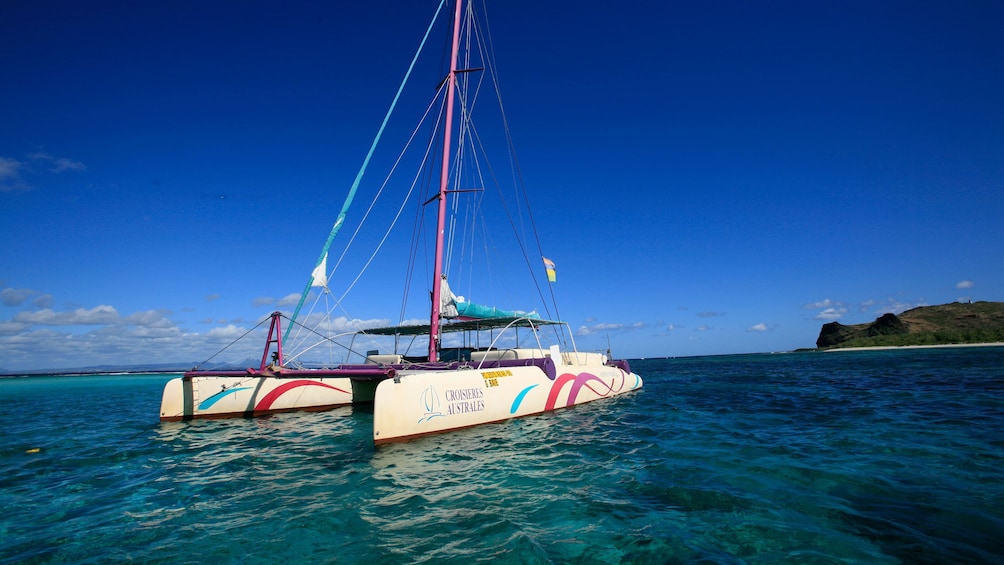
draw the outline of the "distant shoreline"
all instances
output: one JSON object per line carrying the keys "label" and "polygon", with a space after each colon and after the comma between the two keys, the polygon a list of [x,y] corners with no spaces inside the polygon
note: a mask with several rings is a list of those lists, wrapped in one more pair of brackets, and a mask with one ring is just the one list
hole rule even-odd
{"label": "distant shoreline", "polygon": [[879,350],[919,349],[948,348],[971,347],[1000,347],[1004,346],[1004,342],[994,342],[990,343],[945,344],[929,345],[880,346],[854,347],[823,349],[820,351],[827,352],[856,351]]}
{"label": "distant shoreline", "polygon": [[182,374],[186,370],[151,370],[147,371],[139,370],[117,371],[82,371],[76,370],[60,371],[44,370],[46,371],[31,372],[0,373],[0,378],[41,377],[68,376],[72,377],[83,376],[153,375]]}

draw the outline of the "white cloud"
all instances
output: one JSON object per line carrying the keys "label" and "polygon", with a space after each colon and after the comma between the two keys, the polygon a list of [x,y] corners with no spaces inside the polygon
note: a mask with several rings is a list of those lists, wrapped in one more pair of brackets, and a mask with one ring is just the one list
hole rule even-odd
{"label": "white cloud", "polygon": [[580,325],[576,332],[575,336],[584,336],[599,335],[613,332],[616,333],[623,333],[629,331],[641,330],[649,327],[649,324],[642,322],[635,322],[630,324],[614,323],[596,323]]}
{"label": "white cloud", "polygon": [[81,308],[68,312],[59,312],[49,309],[45,309],[33,312],[19,312],[13,317],[14,321],[38,325],[67,326],[74,325],[98,325],[113,324],[120,321],[119,313],[114,307],[107,305],[100,305],[88,310]]}
{"label": "white cloud", "polygon": [[216,327],[208,331],[206,335],[213,338],[220,338],[235,339],[246,333],[247,329],[230,324],[224,327]]}
{"label": "white cloud", "polygon": [[81,171],[86,170],[86,166],[81,162],[61,157],[56,157],[44,152],[36,152],[28,156],[33,162],[48,168],[50,173],[60,173],[66,171]]}
{"label": "white cloud", "polygon": [[86,166],[83,163],[64,158],[57,158],[52,161],[53,166],[51,172],[58,173],[65,171],[81,171],[86,170]]}
{"label": "white cloud", "polygon": [[961,289],[968,289],[973,287],[974,286],[974,282],[970,280],[962,280],[956,284],[956,288]]}
{"label": "white cloud", "polygon": [[281,298],[267,297],[258,297],[253,300],[253,305],[256,307],[264,307],[289,308],[295,307],[300,300],[301,294],[297,293],[291,293]]}
{"label": "white cloud", "polygon": [[8,321],[0,321],[0,336],[7,335],[15,335],[20,334],[27,330],[30,326],[27,324],[22,322]]}
{"label": "white cloud", "polygon": [[27,156],[27,160],[21,160],[0,156],[0,192],[30,191],[34,188],[25,177],[30,176],[37,176],[49,174],[57,174],[67,171],[77,172],[86,170],[86,166],[82,162],[63,157],[55,157],[45,152],[37,152]]}
{"label": "white cloud", "polygon": [[759,323],[754,325],[747,329],[747,332],[766,332],[768,328],[765,323]]}
{"label": "white cloud", "polygon": [[148,311],[136,312],[124,318],[123,322],[127,324],[152,328],[160,328],[173,327],[174,323],[167,319],[164,312],[155,310],[146,310]]}
{"label": "white cloud", "polygon": [[888,313],[899,314],[905,311],[922,306],[927,306],[926,301],[922,298],[915,302],[896,300],[898,299],[888,298],[884,304],[879,304],[877,308],[875,308],[874,312],[880,314]]}
{"label": "white cloud", "polygon": [[0,301],[6,306],[20,306],[26,302],[31,295],[35,294],[35,291],[28,289],[24,289],[4,288],[0,293]]}
{"label": "white cloud", "polygon": [[20,175],[20,169],[22,165],[18,160],[6,157],[0,157],[0,182],[5,182],[14,179],[18,179]]}
{"label": "white cloud", "polygon": [[614,331],[618,331],[624,328],[624,324],[608,323],[598,323],[590,325],[583,325],[578,328],[577,335],[584,336],[594,335],[606,332]]}
{"label": "white cloud", "polygon": [[846,308],[831,308],[833,307],[825,309],[814,316],[814,319],[819,320],[836,320],[842,318],[846,314],[847,310]]}
{"label": "white cloud", "polygon": [[[386,318],[361,319],[342,316],[332,318],[322,313],[314,313],[307,316],[301,315],[297,320],[297,325],[307,327],[323,334],[338,334],[348,332],[354,332],[362,329],[390,327],[396,323]],[[427,325],[430,319],[411,319],[398,324],[403,326]],[[283,320],[283,327],[288,324],[288,320]]]}
{"label": "white cloud", "polygon": [[[104,304],[89,308],[79,308],[62,311],[51,308],[51,304],[45,309],[16,312],[11,319],[0,320],[0,367],[12,371],[23,370],[84,368],[105,365],[109,366],[150,365],[161,363],[179,364],[183,367],[211,358],[215,361],[240,364],[260,356],[268,325],[259,326],[255,331],[247,332],[258,322],[222,321],[201,332],[189,332],[169,317],[171,312],[164,310],[143,310],[124,315],[113,306]],[[52,296],[31,290],[11,289],[0,293],[2,299],[17,306],[23,306],[30,302],[52,302]],[[342,317],[331,325],[338,332],[359,328],[388,325],[388,320],[351,320]],[[235,341],[246,334],[246,339]]]}
{"label": "white cloud", "polygon": [[[813,318],[817,320],[836,320],[842,318],[852,309],[863,314],[869,312],[876,314],[891,313],[898,314],[914,308],[928,305],[923,298],[913,301],[907,301],[889,298],[883,301],[868,300],[855,304],[847,304],[827,298],[821,301],[803,305],[807,309],[823,308]],[[965,285],[972,285],[971,281],[963,281],[958,284],[959,288],[969,288]]]}
{"label": "white cloud", "polygon": [[0,293],[0,301],[4,306],[15,307],[22,306],[30,300],[31,304],[36,308],[45,309],[51,308],[54,301],[52,295],[48,294],[41,294],[37,291],[29,289],[4,288]]}
{"label": "white cloud", "polygon": [[[13,320],[0,322],[0,349],[5,353],[0,363],[6,370],[24,370],[78,368],[104,365],[119,366],[171,363],[186,365],[203,360],[222,350],[246,332],[243,328],[232,326],[216,328],[204,333],[187,333],[160,311],[141,311],[122,318],[114,307],[104,305],[90,309],[79,309],[69,312],[42,311],[33,313],[21,313]],[[263,339],[252,337],[226,349],[226,360],[235,362],[260,354]]]}

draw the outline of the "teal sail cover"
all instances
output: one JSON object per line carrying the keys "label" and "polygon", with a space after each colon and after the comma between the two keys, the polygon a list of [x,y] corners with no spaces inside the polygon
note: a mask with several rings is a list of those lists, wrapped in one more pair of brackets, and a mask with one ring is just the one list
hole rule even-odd
{"label": "teal sail cover", "polygon": [[473,318],[523,317],[534,319],[540,319],[540,315],[535,312],[528,313],[510,310],[504,310],[493,307],[475,304],[470,302],[462,301],[455,301],[456,308],[458,317]]}
{"label": "teal sail cover", "polygon": [[441,306],[440,310],[443,317],[448,318],[486,319],[493,318],[521,318],[540,319],[540,315],[535,312],[528,313],[515,310],[504,310],[489,306],[481,305],[466,301],[463,296],[456,296],[452,291],[444,274],[441,279]]}

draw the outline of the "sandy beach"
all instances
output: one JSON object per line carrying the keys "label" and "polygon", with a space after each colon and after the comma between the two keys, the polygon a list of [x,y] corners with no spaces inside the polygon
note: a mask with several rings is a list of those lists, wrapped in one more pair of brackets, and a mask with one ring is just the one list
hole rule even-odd
{"label": "sandy beach", "polygon": [[1004,342],[994,342],[992,343],[979,343],[957,344],[921,345],[895,346],[883,346],[857,347],[826,349],[822,350],[826,352],[859,351],[866,350],[884,350],[907,349],[951,348],[972,347],[983,347],[1004,346]]}

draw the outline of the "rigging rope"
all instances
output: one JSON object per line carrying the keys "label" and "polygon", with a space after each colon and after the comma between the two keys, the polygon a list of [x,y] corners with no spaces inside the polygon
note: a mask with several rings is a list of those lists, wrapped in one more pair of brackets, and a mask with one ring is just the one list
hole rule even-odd
{"label": "rigging rope", "polygon": [[[374,197],[331,271],[333,273],[337,271],[374,209],[377,202],[387,187],[429,116],[442,92],[442,87],[434,97],[400,153],[376,193]],[[431,142],[427,147],[417,174],[403,199],[397,212],[387,227],[385,233],[357,275],[347,286],[335,302],[334,307],[327,307],[325,313],[328,320],[336,307],[348,318],[352,318],[344,307],[344,300],[365,273],[383,246],[393,230],[412,195],[419,180],[421,173],[429,159],[432,148]],[[318,302],[319,296],[307,313],[308,319]],[[329,290],[326,286],[322,296],[327,296]],[[438,120],[433,126],[433,130],[438,129]],[[298,346],[303,343],[297,341],[293,346]],[[299,338],[299,330],[293,338]]]}
{"label": "rigging rope", "polygon": [[[336,235],[344,222],[345,217],[372,156],[375,150],[419,56],[446,0],[441,1],[408,68],[406,73],[377,133],[344,202],[340,213],[331,230],[320,255],[315,264],[314,270],[324,261],[328,251]],[[295,321],[303,304],[313,285],[314,281],[313,270],[290,320]],[[289,325],[283,338],[287,339],[293,324]]]}
{"label": "rigging rope", "polygon": [[[373,261],[388,238],[405,208],[412,195],[421,175],[421,170],[412,181],[412,183],[399,208],[381,239],[371,255],[355,278],[348,286],[339,299],[339,303],[345,298],[362,276]],[[404,150],[399,157],[391,171],[388,175],[380,189],[380,193],[383,191],[404,155],[419,129],[421,124],[415,129]],[[422,162],[424,167],[424,163],[428,161],[430,150],[427,149]],[[374,201],[364,217],[369,215],[373,208]],[[358,234],[359,228],[357,230],[352,239]],[[423,118],[423,122],[428,113],[428,108],[426,114]],[[338,259],[340,263],[344,254],[344,252],[343,256]]]}
{"label": "rigging rope", "polygon": [[[476,35],[485,42],[478,45],[489,55],[484,58],[487,74],[491,77],[504,130],[509,149],[510,165],[515,186],[522,192],[522,201],[526,203],[526,211],[539,255],[543,257],[543,250],[532,209],[529,202],[525,180],[523,179],[509,123],[505,112],[495,59],[491,30],[487,17],[488,11],[484,10],[484,27],[478,26],[482,33]],[[540,296],[546,313],[550,319],[550,310],[541,290],[533,263],[523,244],[523,239],[520,234],[509,208],[506,204],[493,168],[486,162],[489,174],[495,182],[503,207],[513,229],[532,278]],[[547,284],[551,299],[550,303],[554,305],[556,318],[560,319],[553,285]],[[472,126],[473,136],[484,151],[481,139],[476,130]],[[560,327],[554,327],[556,333],[560,332]],[[520,196],[518,192],[516,196],[518,201]],[[518,205],[516,210],[523,210]],[[569,335],[569,339],[574,339]]]}
{"label": "rigging rope", "polygon": [[271,315],[263,319],[256,325],[234,340],[222,349],[218,351],[208,358],[194,367],[192,370],[199,370],[204,365],[222,353],[254,331],[261,327],[265,322],[271,320]]}

